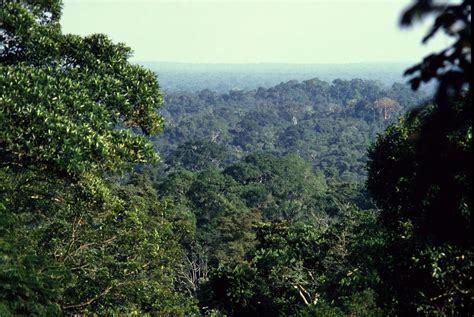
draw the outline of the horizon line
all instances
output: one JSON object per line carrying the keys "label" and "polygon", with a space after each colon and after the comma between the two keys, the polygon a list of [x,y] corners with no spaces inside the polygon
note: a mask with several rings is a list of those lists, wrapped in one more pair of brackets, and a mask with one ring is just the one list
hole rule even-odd
{"label": "horizon line", "polygon": [[174,61],[136,59],[131,59],[130,62],[143,63],[152,63],[175,64],[202,65],[296,65],[294,66],[303,65],[346,65],[369,64],[416,64],[416,61],[384,61],[362,62],[326,62],[328,63],[320,62],[196,62]]}

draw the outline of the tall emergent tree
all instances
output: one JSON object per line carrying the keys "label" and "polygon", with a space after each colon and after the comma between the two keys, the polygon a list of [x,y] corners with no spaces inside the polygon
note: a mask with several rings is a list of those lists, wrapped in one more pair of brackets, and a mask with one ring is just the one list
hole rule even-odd
{"label": "tall emergent tree", "polygon": [[186,303],[174,292],[172,262],[177,246],[169,236],[171,232],[170,212],[154,198],[152,190],[145,182],[135,182],[123,187],[111,184],[109,180],[112,173],[125,170],[134,164],[154,161],[159,158],[143,135],[160,131],[164,120],[155,111],[163,103],[155,76],[152,72],[127,62],[132,50],[123,44],[113,44],[104,34],[84,37],[62,34],[59,22],[62,4],[60,0],[0,0],[0,260],[0,315],[53,315],[77,312],[105,312],[113,309],[119,312],[172,311],[175,303]]}
{"label": "tall emergent tree", "polygon": [[407,74],[414,76],[411,80],[414,89],[421,83],[435,78],[439,83],[435,103],[422,106],[403,117],[399,123],[388,128],[370,150],[368,186],[382,212],[381,217],[382,223],[388,234],[385,259],[379,269],[390,302],[389,306],[394,314],[403,315],[469,316],[473,314],[474,283],[472,277],[474,266],[474,251],[472,245],[472,150],[471,43],[471,1],[465,0],[456,4],[441,4],[437,1],[419,0],[403,14],[402,25],[408,25],[431,14],[435,15],[435,23],[423,41],[427,41],[439,31],[443,30],[454,39],[454,44],[439,53],[428,56],[419,64],[408,70]]}

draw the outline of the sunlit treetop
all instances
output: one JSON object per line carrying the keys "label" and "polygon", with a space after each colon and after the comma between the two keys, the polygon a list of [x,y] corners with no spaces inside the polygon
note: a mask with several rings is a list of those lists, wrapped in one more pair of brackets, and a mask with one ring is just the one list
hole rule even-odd
{"label": "sunlit treetop", "polygon": [[155,75],[142,67],[130,64],[127,60],[131,55],[131,49],[123,44],[115,44],[104,35],[99,34],[86,37],[62,34],[59,22],[62,1],[3,1],[0,10],[0,103],[1,107],[0,118],[2,125],[0,129],[0,167],[13,168],[37,168],[75,177],[85,172],[115,170],[130,164],[150,162],[159,157],[142,134],[155,134],[162,128],[163,120],[156,112],[163,102]]}

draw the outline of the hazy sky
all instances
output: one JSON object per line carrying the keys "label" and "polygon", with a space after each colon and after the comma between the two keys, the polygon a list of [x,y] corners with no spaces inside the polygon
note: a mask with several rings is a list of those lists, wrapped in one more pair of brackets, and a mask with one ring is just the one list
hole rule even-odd
{"label": "hazy sky", "polygon": [[445,46],[449,43],[445,37],[439,36],[429,45],[423,46],[420,42],[427,29],[427,23],[408,29],[400,29],[398,22],[402,10],[410,4],[411,0],[300,0],[278,1],[223,0],[215,1],[188,0],[65,0],[62,22],[64,32],[85,35],[96,33],[107,33],[113,40],[127,43],[134,51],[134,61],[163,61],[205,63],[348,63],[371,62],[416,62],[428,53]]}

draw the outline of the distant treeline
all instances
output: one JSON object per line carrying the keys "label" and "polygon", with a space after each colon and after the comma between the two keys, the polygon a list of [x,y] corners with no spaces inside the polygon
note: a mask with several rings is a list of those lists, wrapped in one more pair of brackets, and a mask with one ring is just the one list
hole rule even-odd
{"label": "distant treeline", "polygon": [[[268,88],[290,80],[297,80],[302,81],[317,77],[322,80],[331,82],[336,79],[350,80],[356,78],[378,81],[384,85],[389,86],[396,82],[404,82],[403,71],[411,64],[403,63],[371,63],[349,64],[274,64],[270,63],[248,64],[197,64],[154,62],[138,62],[142,65],[156,72],[163,91],[181,91],[196,92],[204,89],[208,89],[220,93],[225,93],[231,90],[251,90],[260,87]],[[434,90],[434,83],[423,87],[424,91],[431,94]]]}

